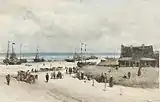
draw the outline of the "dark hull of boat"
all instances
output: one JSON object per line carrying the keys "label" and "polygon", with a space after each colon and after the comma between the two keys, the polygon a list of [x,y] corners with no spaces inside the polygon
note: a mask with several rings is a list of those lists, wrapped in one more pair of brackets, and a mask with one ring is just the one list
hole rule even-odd
{"label": "dark hull of boat", "polygon": [[20,59],[20,62],[23,63],[27,63],[27,59]]}
{"label": "dark hull of boat", "polygon": [[65,61],[70,62],[75,62],[75,60],[71,59],[65,59]]}
{"label": "dark hull of boat", "polygon": [[82,67],[90,64],[87,62],[78,62],[77,65],[78,67]]}
{"label": "dark hull of boat", "polygon": [[22,63],[20,62],[10,62],[7,64],[12,65],[20,65]]}
{"label": "dark hull of boat", "polygon": [[20,65],[22,63],[19,61],[17,62],[6,60],[7,59],[3,60],[3,63],[7,65]]}
{"label": "dark hull of boat", "polygon": [[43,59],[34,59],[34,62],[45,62],[45,60]]}
{"label": "dark hull of boat", "polygon": [[96,65],[98,63],[94,62],[78,62],[77,65],[79,67],[81,67],[89,65]]}

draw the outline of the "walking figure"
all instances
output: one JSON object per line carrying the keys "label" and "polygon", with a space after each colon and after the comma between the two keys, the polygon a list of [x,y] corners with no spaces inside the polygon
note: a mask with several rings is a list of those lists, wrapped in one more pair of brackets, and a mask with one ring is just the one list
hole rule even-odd
{"label": "walking figure", "polygon": [[11,84],[10,83],[10,77],[9,73],[6,77],[7,85]]}
{"label": "walking figure", "polygon": [[46,77],[46,81],[48,84],[49,78],[49,74],[47,72]]}
{"label": "walking figure", "polygon": [[108,82],[107,75],[108,74],[104,73],[104,82],[107,83]]}
{"label": "walking figure", "polygon": [[138,76],[141,76],[141,67],[139,67],[138,72]]}
{"label": "walking figure", "polygon": [[130,80],[131,74],[131,72],[128,72],[128,77]]}
{"label": "walking figure", "polygon": [[111,76],[109,80],[109,86],[112,87],[113,87],[113,77]]}

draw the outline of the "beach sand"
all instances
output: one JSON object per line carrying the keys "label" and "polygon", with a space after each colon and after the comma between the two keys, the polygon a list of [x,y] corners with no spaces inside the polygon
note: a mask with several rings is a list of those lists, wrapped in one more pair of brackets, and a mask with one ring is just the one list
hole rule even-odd
{"label": "beach sand", "polygon": [[[11,78],[11,85],[9,86],[8,87],[5,83],[5,75],[7,74],[16,75],[18,70],[30,70],[33,68],[40,69],[38,68],[53,67],[72,67],[76,66],[76,63],[70,63],[62,61],[58,61],[56,62],[45,62],[45,66],[43,66],[43,63],[29,63],[29,64],[33,65],[29,67],[24,64],[22,65],[10,66],[0,65],[0,97],[1,95],[0,101],[3,102],[121,102],[119,101],[126,102],[150,102],[149,99],[152,102],[160,102],[160,90],[156,89],[147,89],[135,88],[120,86],[115,86],[112,88],[106,87],[106,91],[103,91],[104,87],[104,84],[99,83],[95,82],[95,86],[93,88],[92,83],[92,81],[87,81],[87,83],[83,83],[85,82],[77,79],[73,78],[69,75],[64,74],[64,79],[55,79],[49,80],[49,83],[45,83],[45,76],[46,72],[40,72],[38,73],[39,77],[39,80],[34,84],[28,84],[23,82],[19,82],[17,81],[13,78]],[[50,74],[52,72],[48,72],[50,76]],[[64,69],[63,72],[65,72]]]}

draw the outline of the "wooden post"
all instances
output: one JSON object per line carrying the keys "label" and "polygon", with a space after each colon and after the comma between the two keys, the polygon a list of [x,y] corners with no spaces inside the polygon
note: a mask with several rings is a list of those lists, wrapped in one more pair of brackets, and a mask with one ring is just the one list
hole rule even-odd
{"label": "wooden post", "polygon": [[122,97],[123,93],[122,88],[120,88],[120,94]]}
{"label": "wooden post", "polygon": [[104,90],[105,91],[106,91],[107,81],[105,78]]}
{"label": "wooden post", "polygon": [[93,81],[92,86],[94,86],[94,79],[92,79],[92,83]]}

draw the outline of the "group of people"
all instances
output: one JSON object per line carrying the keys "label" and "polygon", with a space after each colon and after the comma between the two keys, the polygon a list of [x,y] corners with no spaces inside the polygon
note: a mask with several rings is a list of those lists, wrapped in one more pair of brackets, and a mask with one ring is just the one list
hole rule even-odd
{"label": "group of people", "polygon": [[69,75],[77,73],[78,72],[78,68],[76,67],[70,68],[72,67],[69,68],[65,67],[66,70],[66,74],[71,74]]}
{"label": "group of people", "polygon": [[54,70],[52,74],[51,72],[51,79],[62,79],[63,75],[62,75],[61,71],[58,71],[57,75],[55,71]]}
{"label": "group of people", "polygon": [[32,69],[31,72],[38,72],[38,70],[36,69]]}
{"label": "group of people", "polygon": [[55,71],[54,70],[51,74],[51,78],[47,72],[45,77],[47,84],[49,80],[50,79],[62,79],[63,77],[63,76],[62,72],[58,71],[57,75]]}
{"label": "group of people", "polygon": [[31,72],[29,70],[27,71],[20,70],[20,72],[19,70],[16,78],[19,82],[20,81],[26,82],[32,84],[30,83],[35,83],[36,80],[38,80],[38,75],[35,75],[31,74]]}
{"label": "group of people", "polygon": [[104,83],[108,81],[107,78],[107,74],[105,73],[101,73],[100,80],[101,83]]}
{"label": "group of people", "polygon": [[68,68],[66,66],[66,74],[72,75],[70,74],[75,74],[78,79],[80,80],[84,80],[85,79],[85,75],[84,72],[80,71],[78,67],[76,67],[70,68],[72,67]]}

